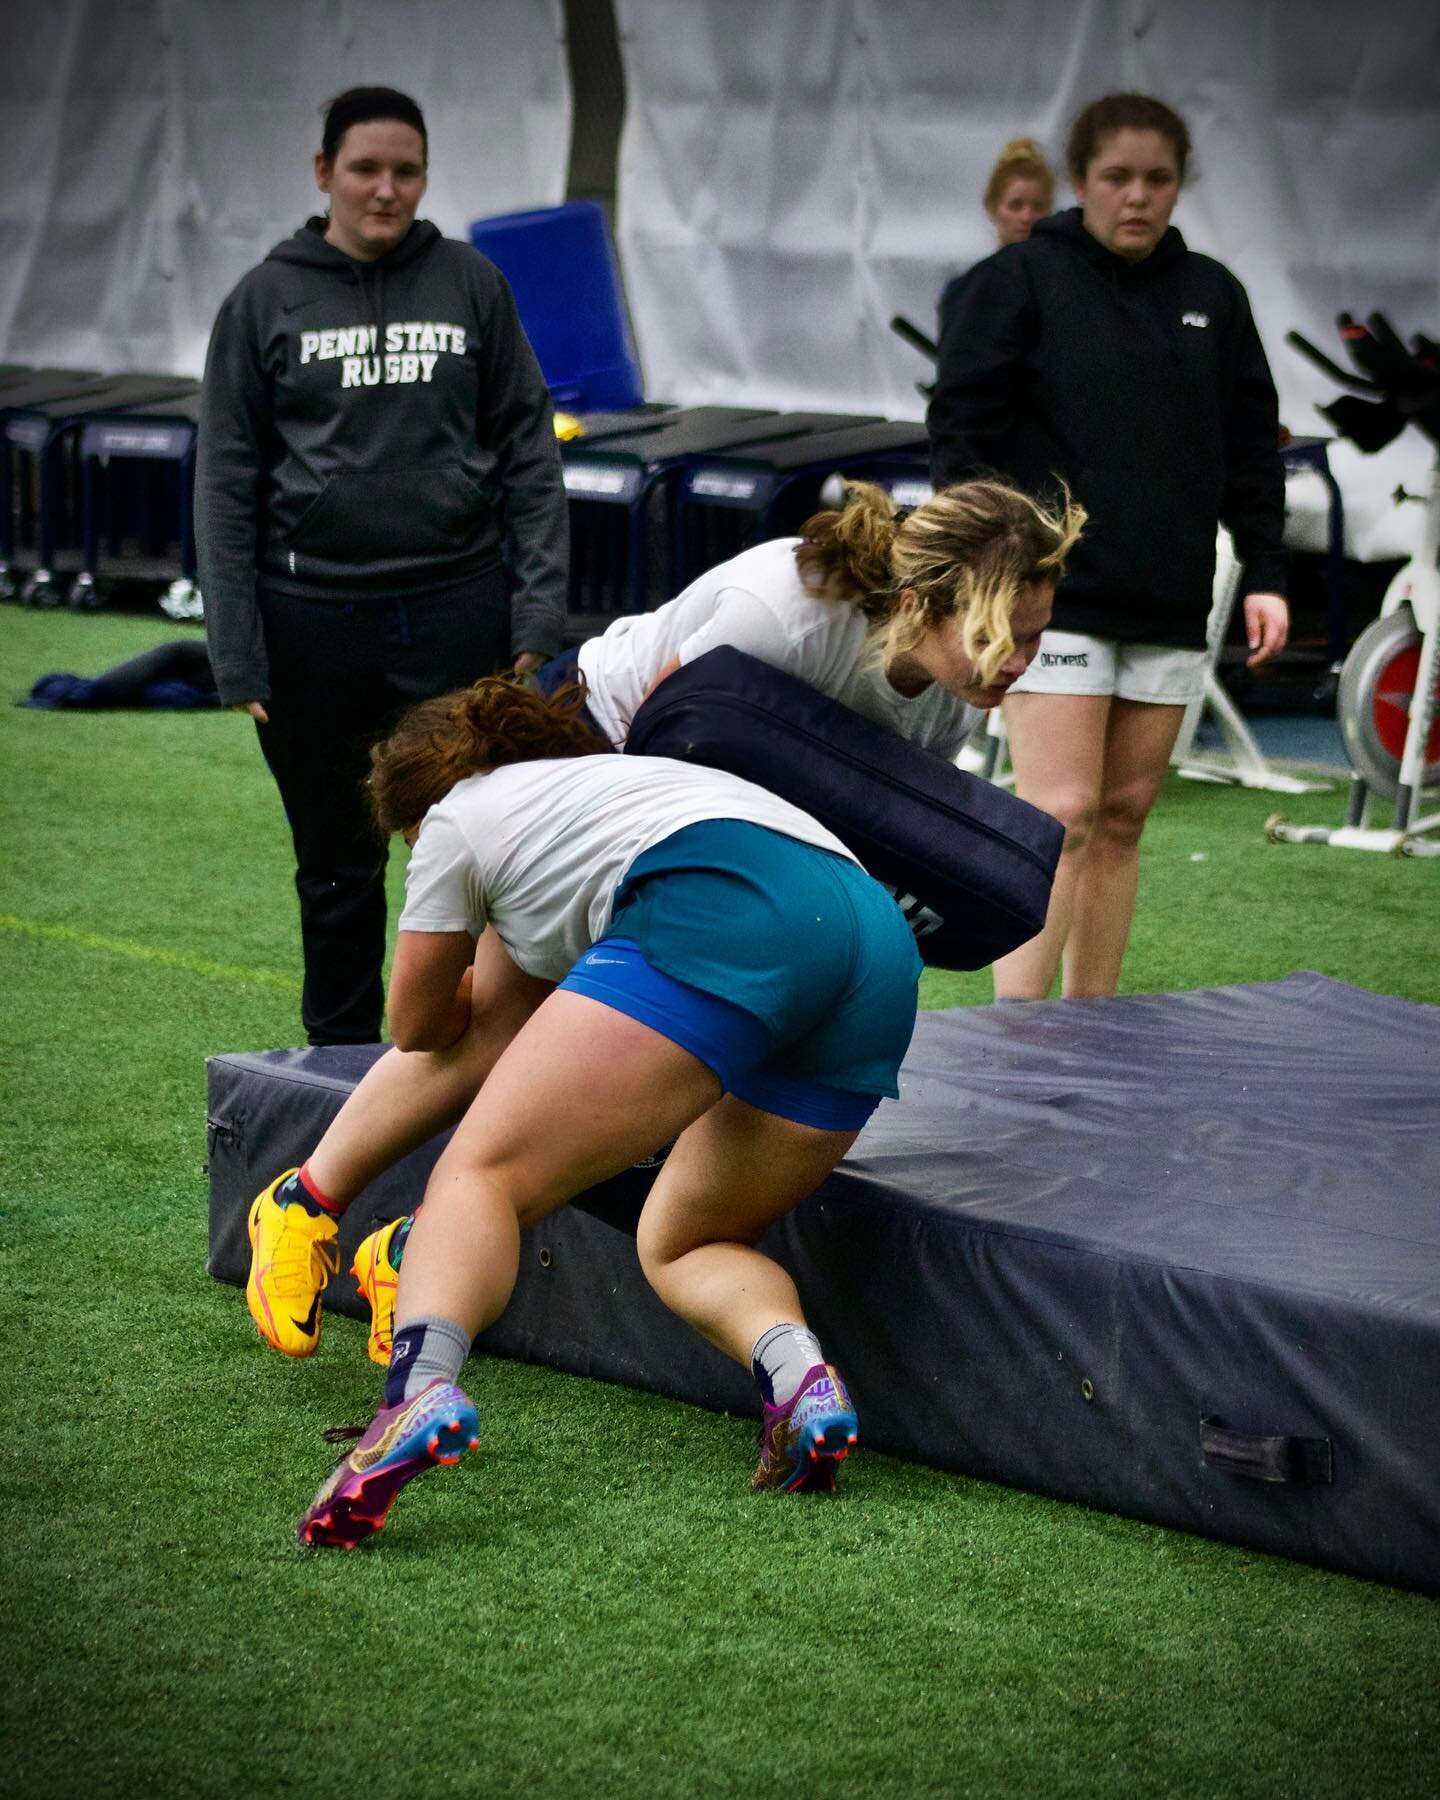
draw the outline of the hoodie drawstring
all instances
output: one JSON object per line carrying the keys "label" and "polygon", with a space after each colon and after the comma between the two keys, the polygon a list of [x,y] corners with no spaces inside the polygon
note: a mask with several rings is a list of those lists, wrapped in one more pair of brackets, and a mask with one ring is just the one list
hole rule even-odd
{"label": "hoodie drawstring", "polygon": [[385,311],[385,279],[383,270],[376,268],[373,272],[373,282],[368,277],[362,264],[356,268],[356,277],[375,336],[373,354],[377,357],[384,355],[386,326]]}

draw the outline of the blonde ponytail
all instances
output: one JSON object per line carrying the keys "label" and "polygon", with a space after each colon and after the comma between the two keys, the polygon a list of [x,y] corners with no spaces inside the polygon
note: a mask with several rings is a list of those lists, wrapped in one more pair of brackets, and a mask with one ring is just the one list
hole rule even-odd
{"label": "blonde ponytail", "polygon": [[865,611],[867,599],[889,589],[891,560],[898,522],[894,504],[883,488],[864,481],[846,482],[844,507],[815,513],[801,528],[801,542],[795,552],[803,583],[816,596],[841,602],[859,603]]}

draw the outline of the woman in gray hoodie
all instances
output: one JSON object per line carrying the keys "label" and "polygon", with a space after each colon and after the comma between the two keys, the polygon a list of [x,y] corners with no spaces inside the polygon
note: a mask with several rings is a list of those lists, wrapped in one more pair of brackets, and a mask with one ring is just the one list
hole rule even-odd
{"label": "woman in gray hoodie", "polygon": [[409,704],[510,666],[524,672],[558,649],[567,577],[567,511],[548,393],[502,274],[477,252],[414,217],[426,183],[428,144],[420,107],[391,88],[346,91],[329,105],[314,174],[330,208],[278,245],[229,294],[215,323],[204,377],[195,515],[210,654],[222,702],[251,714],[294,835],[305,972],[301,1014],[311,1044],[376,1041],[381,1034],[385,847],[375,837],[363,795],[368,748]]}

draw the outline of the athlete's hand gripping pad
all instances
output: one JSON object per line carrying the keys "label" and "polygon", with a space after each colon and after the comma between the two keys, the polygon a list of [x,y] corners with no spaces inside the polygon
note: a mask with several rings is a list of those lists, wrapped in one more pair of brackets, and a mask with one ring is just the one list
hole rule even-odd
{"label": "athlete's hand gripping pad", "polygon": [[894,892],[927,963],[942,968],[978,970],[1032,938],[1044,923],[1064,829],[1053,817],[838,704],[795,678],[729,646],[704,653],[661,683],[636,713],[624,750],[700,763],[749,779],[810,813],[844,842],[871,875]]}

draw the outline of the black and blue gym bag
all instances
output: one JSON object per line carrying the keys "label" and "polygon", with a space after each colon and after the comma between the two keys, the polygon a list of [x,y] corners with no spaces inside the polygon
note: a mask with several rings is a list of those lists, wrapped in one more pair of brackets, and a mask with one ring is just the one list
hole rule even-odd
{"label": "black and blue gym bag", "polygon": [[755,783],[804,810],[836,834],[871,875],[892,891],[915,932],[922,959],[935,967],[970,970],[986,966],[1039,933],[1045,920],[1064,829],[1052,816],[837,703],[804,683],[732,647],[719,647],[683,666],[661,683],[637,711],[625,747],[626,753],[662,756],[724,770]]}

